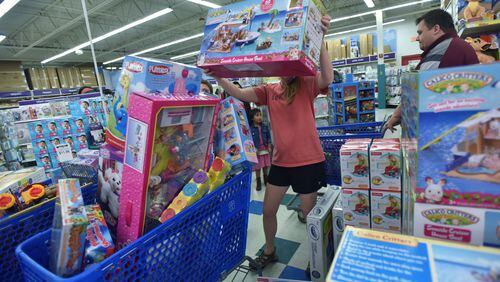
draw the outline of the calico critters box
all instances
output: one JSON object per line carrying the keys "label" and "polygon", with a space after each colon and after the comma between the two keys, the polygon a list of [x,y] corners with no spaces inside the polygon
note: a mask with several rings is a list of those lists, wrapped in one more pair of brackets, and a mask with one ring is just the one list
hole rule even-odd
{"label": "calico critters box", "polygon": [[319,60],[323,34],[321,23],[323,5],[321,1],[311,0],[247,0],[210,10],[208,14],[198,62],[199,67],[213,71],[219,77],[259,77],[282,76],[315,76]]}

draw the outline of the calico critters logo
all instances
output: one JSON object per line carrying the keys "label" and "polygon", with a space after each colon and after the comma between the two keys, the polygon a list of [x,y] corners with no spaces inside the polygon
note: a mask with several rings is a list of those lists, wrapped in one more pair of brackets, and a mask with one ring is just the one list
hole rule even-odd
{"label": "calico critters logo", "polygon": [[444,73],[433,77],[425,81],[424,82],[424,87],[434,92],[442,94],[455,94],[466,93],[478,90],[490,84],[493,80],[492,76],[479,72],[451,72],[449,73]]}
{"label": "calico critters logo", "polygon": [[127,70],[131,72],[138,73],[142,72],[144,68],[143,66],[144,65],[139,62],[129,62],[126,67]]}
{"label": "calico critters logo", "polygon": [[477,223],[481,220],[476,216],[463,211],[453,209],[441,208],[436,208],[434,209],[430,209],[422,211],[421,213],[424,217],[433,222],[448,225],[458,226],[469,225]]}

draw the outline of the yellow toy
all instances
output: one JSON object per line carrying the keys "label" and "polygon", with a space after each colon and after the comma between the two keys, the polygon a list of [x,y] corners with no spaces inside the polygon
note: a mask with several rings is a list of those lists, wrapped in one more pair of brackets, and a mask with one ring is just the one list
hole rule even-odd
{"label": "yellow toy", "polygon": [[230,164],[224,160],[218,157],[216,157],[212,164],[208,173],[209,180],[210,184],[210,188],[209,191],[211,192],[213,191],[221,185],[223,184],[231,168]]}

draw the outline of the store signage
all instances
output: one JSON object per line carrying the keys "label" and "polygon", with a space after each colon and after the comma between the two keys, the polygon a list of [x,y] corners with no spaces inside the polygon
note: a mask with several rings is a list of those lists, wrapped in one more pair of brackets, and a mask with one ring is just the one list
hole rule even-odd
{"label": "store signage", "polygon": [[332,61],[332,63],[333,67],[340,66],[342,66],[346,64],[346,60],[344,59],[340,60],[338,60]]}
{"label": "store signage", "polygon": [[62,94],[74,94],[78,92],[79,88],[63,88],[60,90]]}
{"label": "store signage", "polygon": [[347,59],[346,62],[348,65],[351,64],[361,63],[370,62],[370,57],[361,57],[359,58]]}
{"label": "store signage", "polygon": [[448,94],[456,94],[465,93],[473,91],[478,90],[488,85],[493,81],[493,77],[489,75],[479,72],[453,72],[449,73],[444,73],[433,77],[429,79],[424,82],[424,87],[432,91],[437,93]]}
{"label": "store signage", "polygon": [[[378,60],[377,55],[372,55],[374,56],[368,56],[356,58],[348,59],[336,60],[332,61],[332,66],[335,67],[347,66],[357,64],[359,64],[371,62],[377,62]],[[387,53],[385,54],[384,55],[384,59],[387,60],[395,59],[397,54],[393,53]]]}
{"label": "store signage", "polygon": [[34,96],[38,97],[41,96],[59,95],[60,95],[60,90],[58,89],[51,89],[47,90],[34,90],[33,92]]}
{"label": "store signage", "polygon": [[26,97],[31,97],[31,92],[29,91],[25,91],[21,92],[0,92],[0,98],[9,98]]}

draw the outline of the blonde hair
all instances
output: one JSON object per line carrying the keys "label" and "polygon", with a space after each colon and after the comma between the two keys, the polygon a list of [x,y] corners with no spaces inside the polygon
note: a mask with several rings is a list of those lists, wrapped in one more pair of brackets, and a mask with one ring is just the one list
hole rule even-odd
{"label": "blonde hair", "polygon": [[281,82],[282,83],[284,90],[284,97],[287,101],[287,104],[291,104],[293,102],[298,90],[299,86],[299,80],[296,76],[293,80],[288,83],[285,83],[283,78]]}

